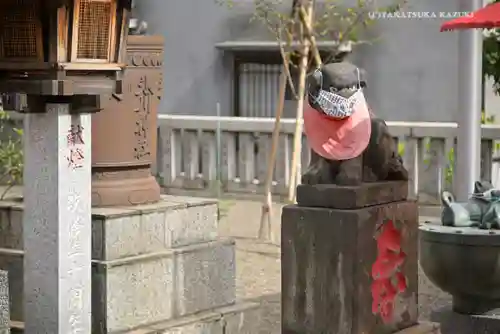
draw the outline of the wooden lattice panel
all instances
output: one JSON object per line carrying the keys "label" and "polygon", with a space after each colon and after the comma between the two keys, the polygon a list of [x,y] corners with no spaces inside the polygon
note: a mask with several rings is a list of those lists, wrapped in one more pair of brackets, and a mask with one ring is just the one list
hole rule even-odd
{"label": "wooden lattice panel", "polygon": [[0,60],[6,61],[13,60],[36,60],[43,59],[42,40],[42,24],[39,16],[40,10],[40,0],[0,0]]}
{"label": "wooden lattice panel", "polygon": [[113,25],[115,13],[115,0],[79,0],[75,9],[77,12],[76,21],[78,33],[76,47],[76,58],[79,59],[103,61],[109,60],[110,56],[111,41],[113,32]]}

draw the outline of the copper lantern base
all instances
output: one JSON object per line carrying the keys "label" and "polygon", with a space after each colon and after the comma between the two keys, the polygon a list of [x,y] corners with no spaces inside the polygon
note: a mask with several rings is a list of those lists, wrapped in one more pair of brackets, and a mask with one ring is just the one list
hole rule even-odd
{"label": "copper lantern base", "polygon": [[160,188],[155,178],[151,173],[151,165],[156,158],[157,136],[157,113],[162,91],[163,38],[159,36],[129,36],[127,47],[127,67],[124,77],[123,94],[116,94],[101,100],[102,111],[92,115],[92,207],[137,205],[157,202],[160,198]]}
{"label": "copper lantern base", "polygon": [[93,168],[92,173],[92,207],[99,207],[124,206],[152,203],[159,201],[160,197],[160,188],[154,176],[151,175],[151,170],[147,167],[142,169],[138,166],[132,167],[127,170],[118,170],[112,171],[113,168]]}

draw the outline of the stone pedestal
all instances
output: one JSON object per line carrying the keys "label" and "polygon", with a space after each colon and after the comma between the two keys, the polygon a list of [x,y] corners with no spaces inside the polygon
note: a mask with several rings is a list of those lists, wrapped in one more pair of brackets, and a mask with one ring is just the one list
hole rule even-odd
{"label": "stone pedestal", "polygon": [[[299,186],[297,190],[298,205],[285,206],[282,216],[282,334],[357,334],[361,333],[378,334],[388,334],[417,325],[418,312],[417,303],[418,278],[417,273],[417,250],[418,208],[415,202],[406,200],[407,182],[388,182],[349,187],[342,187],[331,185]],[[389,300],[377,300],[379,293],[394,291],[395,296]]]}
{"label": "stone pedestal", "polygon": [[[209,323],[220,321],[222,314],[239,314],[253,305],[236,305],[235,278],[235,249],[233,240],[219,238],[217,233],[218,217],[218,207],[215,201],[187,197],[163,196],[159,203],[129,207],[105,208],[93,208],[92,216],[92,334],[116,333],[171,333],[185,333],[177,328],[195,328],[197,322]],[[11,318],[16,321],[23,321],[22,298],[23,287],[18,278],[22,276],[23,243],[22,237],[23,202],[13,200],[0,202],[0,269],[9,269],[12,313]],[[223,333],[214,329],[203,333],[212,334]],[[237,323],[238,317],[234,316],[232,321]],[[212,328],[219,328],[217,323]],[[142,331],[134,332],[135,328]]]}
{"label": "stone pedestal", "polygon": [[[30,108],[45,108],[45,112],[27,114],[24,123],[24,200],[26,208],[22,223],[24,228],[22,236],[26,253],[24,257],[24,299],[25,327],[27,333],[52,333],[56,334],[89,333],[91,329],[91,185],[91,116],[87,114],[73,114],[69,103],[31,105]],[[22,280],[23,275],[19,275],[13,280]],[[11,297],[23,300],[20,294]]]}

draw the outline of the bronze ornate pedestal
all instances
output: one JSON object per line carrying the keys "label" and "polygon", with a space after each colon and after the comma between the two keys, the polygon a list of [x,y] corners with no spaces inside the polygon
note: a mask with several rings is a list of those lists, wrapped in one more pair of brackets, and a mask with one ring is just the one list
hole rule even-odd
{"label": "bronze ornate pedestal", "polygon": [[123,94],[115,94],[110,98],[102,98],[101,104],[104,109],[100,113],[93,115],[92,124],[92,206],[119,206],[143,204],[157,202],[160,198],[160,188],[155,178],[151,173],[151,166],[156,157],[157,133],[157,110],[161,97],[162,87],[163,40],[162,36],[129,36],[127,47],[127,69],[124,76]]}

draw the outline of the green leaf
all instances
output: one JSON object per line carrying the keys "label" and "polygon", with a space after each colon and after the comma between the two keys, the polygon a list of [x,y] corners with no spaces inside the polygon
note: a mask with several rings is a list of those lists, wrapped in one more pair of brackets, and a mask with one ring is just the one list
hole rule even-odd
{"label": "green leaf", "polygon": [[[13,124],[10,120],[9,114],[4,111],[0,111],[0,131],[2,140],[0,140],[0,181],[4,184],[11,186],[18,184],[22,181],[23,166],[24,164],[22,142],[23,130],[12,126]],[[6,193],[0,196],[1,200]]]}

